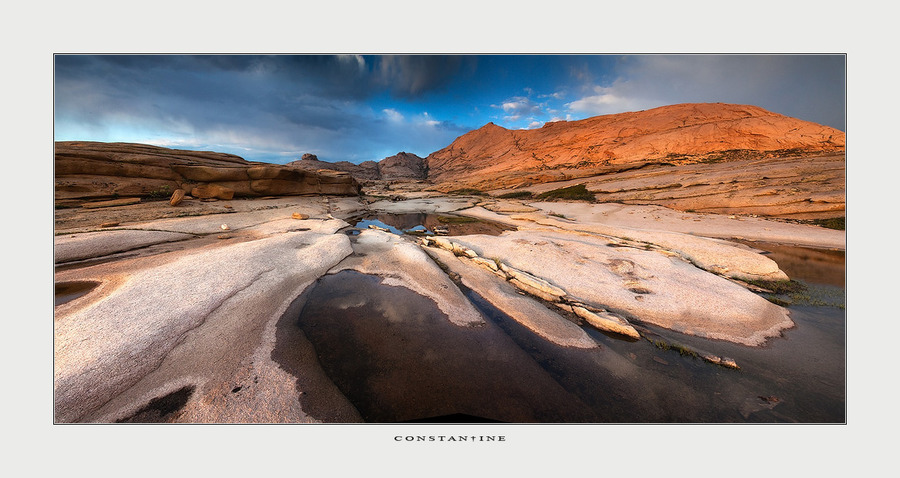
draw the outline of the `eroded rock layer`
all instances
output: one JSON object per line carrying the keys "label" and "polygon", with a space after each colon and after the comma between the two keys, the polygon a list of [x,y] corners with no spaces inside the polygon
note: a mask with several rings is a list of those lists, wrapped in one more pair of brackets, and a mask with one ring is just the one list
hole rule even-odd
{"label": "eroded rock layer", "polygon": [[341,195],[358,195],[359,184],[350,174],[327,170],[315,171],[303,170],[280,165],[247,161],[238,156],[223,153],[179,150],[140,144],[85,142],[57,142],[55,146],[55,198],[58,203],[127,196],[168,198],[179,188],[197,197],[219,197],[226,200],[232,197],[257,197],[275,195],[305,195],[318,194]]}
{"label": "eroded rock layer", "polygon": [[844,152],[846,134],[833,128],[777,114],[755,106],[714,103],[710,104],[679,104],[642,111],[599,116],[582,120],[552,122],[533,130],[509,130],[491,123],[457,138],[451,145],[426,157],[429,179],[437,183],[446,183],[445,191],[466,186],[512,187],[526,182],[541,183],[627,170],[651,163],[690,164],[776,157],[803,156]]}

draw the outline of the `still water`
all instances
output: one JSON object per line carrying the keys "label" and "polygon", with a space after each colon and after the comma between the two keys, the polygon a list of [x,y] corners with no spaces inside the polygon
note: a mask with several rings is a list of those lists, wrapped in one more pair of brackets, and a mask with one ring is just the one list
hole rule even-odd
{"label": "still water", "polygon": [[[694,337],[654,327],[641,327],[646,340],[626,340],[583,326],[600,347],[592,350],[566,348],[548,342],[506,316],[472,290],[460,289],[485,316],[485,326],[461,328],[450,323],[433,301],[402,287],[384,285],[379,277],[348,271],[324,277],[310,290],[300,313],[281,322],[304,334],[328,377],[358,410],[366,422],[443,422],[450,416],[466,422],[555,423],[845,423],[845,316],[842,287],[834,284],[834,254],[826,253],[818,270],[813,258],[803,265],[804,273],[792,277],[808,286],[808,296],[789,307],[795,326],[763,347],[750,347]],[[741,369],[724,368],[683,352],[687,349],[733,358]],[[808,254],[779,248],[782,254]],[[282,341],[276,347],[291,347]]]}

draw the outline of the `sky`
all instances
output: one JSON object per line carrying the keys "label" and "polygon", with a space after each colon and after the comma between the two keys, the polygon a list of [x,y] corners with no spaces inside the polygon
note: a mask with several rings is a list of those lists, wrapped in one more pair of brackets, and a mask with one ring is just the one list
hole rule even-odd
{"label": "sky", "polygon": [[757,105],[769,111],[845,130],[846,56],[840,55],[355,55],[54,55],[54,140],[144,143],[179,149],[206,150],[236,154],[248,160],[284,164],[310,152],[325,161],[376,161],[403,151],[424,157],[450,144],[456,137],[491,122],[509,129],[537,128],[549,121],[572,120],[688,102],[719,102]]}

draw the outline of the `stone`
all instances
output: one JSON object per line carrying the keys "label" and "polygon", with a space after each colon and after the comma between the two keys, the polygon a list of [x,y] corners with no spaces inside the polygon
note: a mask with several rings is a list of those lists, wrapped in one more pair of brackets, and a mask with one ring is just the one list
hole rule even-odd
{"label": "stone", "polygon": [[310,216],[307,214],[300,213],[294,212],[291,217],[294,219],[303,220],[308,219]]}
{"label": "stone", "polygon": [[582,307],[576,306],[572,308],[575,314],[582,318],[590,324],[598,329],[628,336],[636,339],[640,339],[640,334],[625,320],[617,317],[611,314],[602,313],[595,313]]}
{"label": "stone", "polygon": [[472,258],[473,262],[489,269],[493,271],[498,271],[499,268],[495,261],[476,256]]}
{"label": "stone", "polygon": [[185,196],[185,190],[179,188],[174,191],[170,199],[170,206],[176,206],[181,203]]}
{"label": "stone", "polygon": [[508,281],[515,286],[521,291],[549,302],[557,302],[561,297],[546,292],[538,288],[536,288],[527,283],[521,281],[515,278],[513,278]]}
{"label": "stone", "polygon": [[566,296],[566,291],[543,280],[523,271],[508,266],[503,270],[506,272],[514,279],[521,283],[525,284],[531,288],[538,290],[547,295],[558,298]]}

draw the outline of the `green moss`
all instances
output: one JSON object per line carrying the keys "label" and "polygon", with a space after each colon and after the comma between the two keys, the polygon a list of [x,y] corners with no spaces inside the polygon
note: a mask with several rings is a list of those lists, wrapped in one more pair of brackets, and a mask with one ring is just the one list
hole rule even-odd
{"label": "green moss", "polygon": [[595,198],[594,194],[587,190],[586,186],[582,184],[577,185],[553,190],[536,195],[537,199],[546,200],[555,200],[559,199],[566,200],[583,200],[593,202]]}

